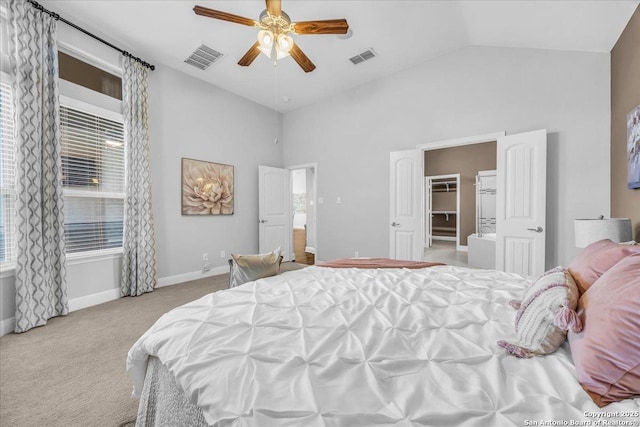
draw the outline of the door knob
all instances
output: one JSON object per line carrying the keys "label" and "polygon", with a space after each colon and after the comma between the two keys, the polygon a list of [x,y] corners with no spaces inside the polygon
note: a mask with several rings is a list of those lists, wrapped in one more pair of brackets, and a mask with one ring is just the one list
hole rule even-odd
{"label": "door knob", "polygon": [[266,220],[261,220],[263,219],[259,220],[259,223],[263,224],[261,223],[265,223],[268,221]]}
{"label": "door knob", "polygon": [[396,227],[396,226],[400,226],[400,224],[395,222],[392,222],[391,226]]}
{"label": "door knob", "polygon": [[539,233],[543,232],[543,228],[540,226],[535,227],[537,228],[527,228],[527,230],[532,231]]}

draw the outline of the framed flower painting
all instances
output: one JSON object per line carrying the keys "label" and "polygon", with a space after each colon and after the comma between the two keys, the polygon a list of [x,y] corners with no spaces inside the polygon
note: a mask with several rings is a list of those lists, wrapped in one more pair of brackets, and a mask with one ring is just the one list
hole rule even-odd
{"label": "framed flower painting", "polygon": [[230,215],[234,213],[234,166],[186,158],[182,158],[181,189],[181,205],[182,215]]}

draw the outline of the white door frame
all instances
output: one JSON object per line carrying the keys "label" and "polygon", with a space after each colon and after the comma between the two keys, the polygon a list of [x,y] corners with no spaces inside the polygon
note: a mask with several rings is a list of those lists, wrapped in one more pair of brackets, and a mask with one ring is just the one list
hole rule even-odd
{"label": "white door frame", "polygon": [[422,150],[427,151],[445,148],[491,142],[497,141],[497,138],[506,135],[506,131],[501,131],[492,133],[465,137],[420,144],[415,147]]}
{"label": "white door frame", "polygon": [[[313,199],[313,205],[315,209],[315,214],[313,218],[312,226],[314,227],[316,235],[316,242],[314,258],[314,262],[316,265],[319,261],[319,247],[318,219],[318,206],[317,201],[318,197],[317,193],[318,173],[318,166],[316,161],[312,163],[308,163],[289,166],[285,166],[285,169],[290,171],[298,169],[303,169],[314,168],[314,177],[313,188],[314,192]],[[290,198],[289,196],[290,204],[289,210],[291,213],[293,208],[292,187],[293,184],[290,179]],[[293,227],[290,227],[289,234],[289,239],[291,243],[291,250],[293,253]]]}
{"label": "white door frame", "polygon": [[[498,138],[506,135],[506,130],[492,133],[470,136],[452,139],[419,144],[416,147],[424,152],[439,149],[477,144],[497,141]],[[459,215],[458,214],[457,235],[457,250],[464,250],[465,247],[460,245]],[[423,218],[422,223],[426,225],[426,201],[423,196],[422,207]],[[426,194],[425,181],[423,178],[422,183],[422,194]],[[422,168],[424,176],[424,156],[423,154]],[[459,198],[460,192],[458,187],[458,210],[460,202]],[[426,235],[426,230],[423,234],[423,239]]]}

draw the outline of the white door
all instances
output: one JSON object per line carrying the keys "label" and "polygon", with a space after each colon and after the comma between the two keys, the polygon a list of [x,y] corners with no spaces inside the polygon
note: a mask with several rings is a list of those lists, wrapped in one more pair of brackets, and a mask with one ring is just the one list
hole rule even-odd
{"label": "white door", "polygon": [[496,269],[519,274],[526,276],[542,274],[545,270],[546,204],[546,130],[538,130],[530,132],[501,137],[497,139],[496,214],[496,231],[497,235],[496,256]]}
{"label": "white door", "polygon": [[285,261],[290,261],[290,235],[291,223],[290,196],[291,192],[290,185],[290,170],[263,166],[259,166],[259,253],[266,253],[280,247]]}
{"label": "white door", "polygon": [[409,150],[405,151],[390,152],[390,258],[395,259],[422,261],[423,257],[422,220],[422,188],[423,176],[422,162],[423,152],[419,150]]}

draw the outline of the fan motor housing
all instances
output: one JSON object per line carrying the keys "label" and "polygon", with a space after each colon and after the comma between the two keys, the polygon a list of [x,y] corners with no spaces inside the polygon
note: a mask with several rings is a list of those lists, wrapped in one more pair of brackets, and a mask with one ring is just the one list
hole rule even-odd
{"label": "fan motor housing", "polygon": [[282,10],[280,16],[271,15],[266,9],[261,12],[259,18],[259,22],[264,29],[270,29],[274,27],[279,29],[281,32],[285,32],[290,31],[291,21],[290,17]]}

